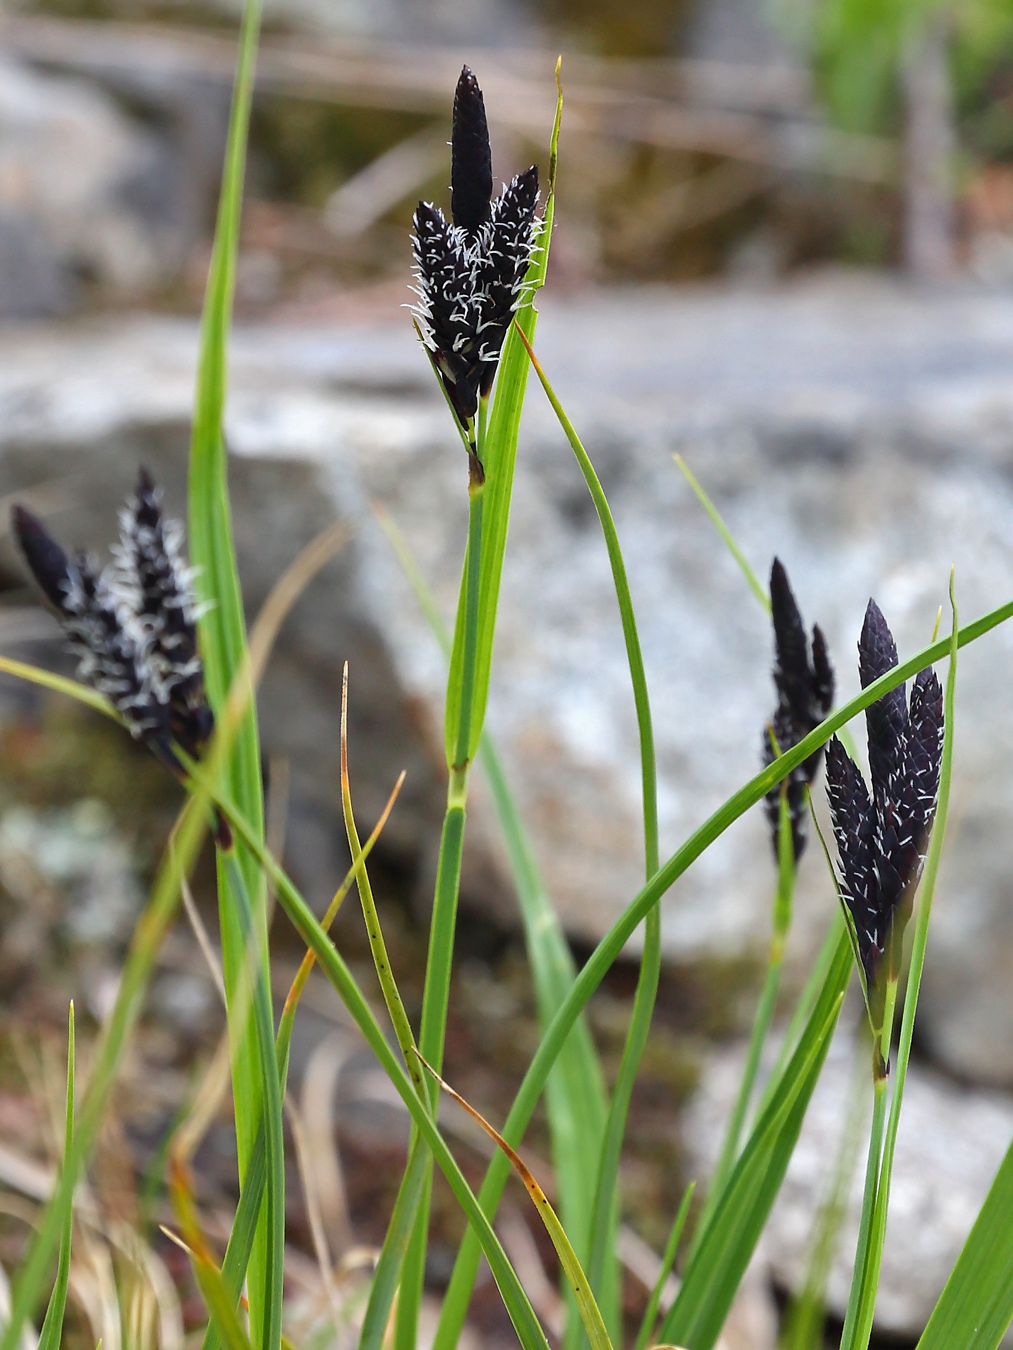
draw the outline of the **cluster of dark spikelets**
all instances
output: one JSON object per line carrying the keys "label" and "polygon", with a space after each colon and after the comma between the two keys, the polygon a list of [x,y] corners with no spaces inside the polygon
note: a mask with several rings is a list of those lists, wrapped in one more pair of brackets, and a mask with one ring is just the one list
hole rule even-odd
{"label": "cluster of dark spikelets", "polygon": [[474,422],[479,400],[490,392],[502,346],[512,316],[523,298],[524,282],[535,244],[538,174],[535,165],[512,179],[494,200],[490,142],[482,92],[471,70],[465,65],[458,82],[453,110],[451,222],[432,203],[420,202],[414,217],[413,242],[417,303],[412,307],[423,341],[455,413],[474,447]]}
{"label": "cluster of dark spikelets", "polygon": [[[903,684],[873,703],[866,712],[872,793],[836,736],[829,743],[827,759],[827,789],[841,868],[841,893],[853,920],[858,950],[871,1000],[882,1000],[880,973],[884,953],[889,952],[888,967],[895,972],[903,931],[910,914],[937,802],[943,741],[943,697],[939,682],[930,668],[915,676],[909,703]],[[889,628],[877,604],[870,599],[859,644],[859,670],[863,689],[897,665],[897,650]]]}
{"label": "cluster of dark spikelets", "polygon": [[[773,675],[778,697],[777,707],[763,738],[764,764],[770,764],[778,753],[783,753],[796,745],[829,714],[834,697],[834,674],[828,657],[826,641],[820,627],[814,626],[810,645],[784,566],[775,557],[771,570],[770,583],[771,611],[775,642],[775,659]],[[784,787],[790,820],[794,856],[797,863],[805,847],[805,789],[814,779],[823,753],[820,748],[791,772]],[[778,784],[766,797],[766,807],[771,826],[774,850],[777,855],[782,785]]]}
{"label": "cluster of dark spikelets", "polygon": [[136,491],[121,513],[121,535],[111,563],[100,571],[84,553],[69,557],[34,515],[19,505],[13,508],[13,529],[28,566],[58,616],[78,661],[78,677],[109,699],[133,735],[147,745],[175,774],[183,771],[176,747],[197,758],[213,731],[213,719],[205,693],[196,630],[198,611],[193,589],[193,574],[182,556],[182,526],[163,517],[160,492],[142,468]]}

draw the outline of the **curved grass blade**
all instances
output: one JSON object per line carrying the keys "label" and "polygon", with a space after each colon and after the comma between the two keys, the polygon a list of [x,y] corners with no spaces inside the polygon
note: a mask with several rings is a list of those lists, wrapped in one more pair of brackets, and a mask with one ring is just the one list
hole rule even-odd
{"label": "curved grass blade", "polygon": [[696,1183],[692,1181],[685,1190],[667,1241],[658,1276],[647,1303],[633,1350],[645,1350],[653,1334],[665,1285],[673,1269],[680,1241],[687,1221]]}
{"label": "curved grass blade", "polygon": [[1013,1207],[1013,1148],[1011,1144],[915,1350],[997,1350],[1013,1319],[1013,1225],[1009,1222]]}
{"label": "curved grass blade", "polygon": [[734,537],[731,531],[713,503],[680,454],[676,453],[673,458],[706,512],[739,568],[758,602],[769,616],[771,610],[770,598]]}
{"label": "curved grass blade", "polygon": [[443,1091],[453,1098],[486,1133],[504,1153],[526,1188],[558,1255],[566,1279],[575,1299],[586,1331],[593,1350],[612,1350],[612,1344],[592,1291],[565,1231],[538,1182],[521,1158],[486,1119],[446,1082],[435,1070],[418,1057]]}
{"label": "curved grass blade", "polygon": [[[38,1350],[60,1350],[69,1283],[73,1224],[73,1190],[71,1190],[62,1225],[56,1282],[49,1301],[38,1344]],[[67,1173],[71,1161],[74,1131],[75,1093],[75,1021],[74,1004],[72,1000],[69,1009],[65,1133],[62,1170]]]}
{"label": "curved grass blade", "polygon": [[[632,1013],[600,1151],[591,1217],[588,1278],[609,1314],[614,1336],[619,1337],[618,1278],[615,1243],[618,1207],[617,1178],[630,1101],[653,1015],[661,969],[661,909],[656,905],[646,916],[642,955]],[[590,459],[522,329],[518,326],[518,335],[575,456],[598,515],[610,563],[623,632],[637,718],[640,748],[646,880],[658,870],[659,858],[656,755],[648,689],[631,592],[618,534],[607,498]],[[568,1336],[568,1344],[579,1343],[580,1337]]]}

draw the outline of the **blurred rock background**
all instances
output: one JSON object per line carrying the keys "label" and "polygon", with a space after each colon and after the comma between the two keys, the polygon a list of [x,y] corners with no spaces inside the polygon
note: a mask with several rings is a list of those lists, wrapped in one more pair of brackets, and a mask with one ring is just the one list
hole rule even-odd
{"label": "blurred rock background", "polygon": [[[402,530],[447,619],[453,614],[466,514],[463,471],[445,409],[407,324],[408,223],[419,196],[445,201],[450,97],[463,59],[486,89],[499,177],[545,157],[556,51],[564,52],[565,109],[557,229],[537,346],[612,498],[638,606],[659,744],[663,848],[673,848],[754,770],[773,697],[767,624],[671,457],[679,452],[703,482],[761,575],[776,552],[788,566],[805,618],[828,631],[843,697],[855,691],[854,646],[867,596],[876,594],[905,651],[925,645],[954,564],[965,618],[1009,598],[1013,573],[1013,21],[1003,0],[966,0],[929,11],[894,0],[871,24],[854,0],[816,0],[759,11],[745,0],[278,0],[266,10],[244,216],[229,425],[237,541],[251,616],[297,550],[337,516],[351,541],[297,605],[264,682],[261,710],[278,834],[294,876],[322,909],[347,863],[339,812],[337,714],[342,662],[351,662],[351,765],[358,812],[370,826],[401,767],[409,779],[376,854],[375,882],[410,1013],[416,1013],[441,804],[441,657],[373,515],[379,505]],[[196,338],[227,114],[237,7],[228,0],[49,0],[7,6],[0,33],[0,497],[27,501],[63,540],[102,549],[141,460],[182,515]],[[519,464],[490,717],[549,886],[578,954],[588,951],[640,886],[636,731],[606,557],[582,482],[550,412],[532,389]],[[120,958],[178,799],[154,765],[97,720],[4,679],[0,693],[0,1183],[24,1202],[45,1194],[39,1074],[73,995],[94,1026],[110,1007]],[[889,1230],[895,1252],[921,1251],[915,1286],[887,1261],[880,1333],[912,1345],[1005,1145],[1013,1103],[1013,909],[1011,640],[1003,628],[962,656],[954,815],[923,996],[916,1086],[905,1109],[912,1166]],[[709,852],[664,901],[666,973],[625,1160],[627,1303],[636,1312],[685,1180],[705,1172],[763,956],[774,868],[758,811]],[[489,802],[477,783],[466,866],[450,1077],[495,1118],[503,1116],[537,1034],[509,876]],[[319,1157],[333,1158],[319,1195],[336,1255],[379,1240],[406,1126],[324,987],[313,987],[294,1051],[294,1076]],[[133,1162],[100,1169],[102,1203],[145,1217],[143,1176],[158,1176],[160,1142],[222,1030],[216,991],[183,922],[165,952],[116,1122]],[[803,1278],[800,1251],[834,1175],[851,1057],[843,1038],[725,1350],[772,1345],[778,1306]],[[6,537],[0,540],[0,643],[5,654],[70,668]],[[835,900],[816,848],[804,860],[789,983],[801,981]],[[632,951],[590,1009],[608,1067],[617,1063],[635,971]],[[518,1207],[503,1234],[551,1325],[553,1266]],[[234,1167],[225,1115],[198,1158],[206,1206],[227,1215]],[[439,1207],[432,1287],[445,1280],[459,1221],[449,1199]],[[485,1287],[473,1323],[483,1345],[507,1344],[495,1292]],[[82,1338],[115,1343],[108,1305],[82,1300]],[[180,1291],[180,1323],[200,1315],[182,1263],[150,1240]],[[365,946],[351,906],[338,924],[344,950],[367,971]],[[0,1262],[17,1261],[24,1218],[0,1218]],[[849,1223],[829,1288],[832,1317],[845,1299]],[[312,1250],[299,1197],[289,1225],[296,1250]],[[199,874],[194,899],[213,928],[210,875]],[[307,1268],[300,1287],[309,1326],[319,1292]],[[279,970],[300,951],[279,923]]]}

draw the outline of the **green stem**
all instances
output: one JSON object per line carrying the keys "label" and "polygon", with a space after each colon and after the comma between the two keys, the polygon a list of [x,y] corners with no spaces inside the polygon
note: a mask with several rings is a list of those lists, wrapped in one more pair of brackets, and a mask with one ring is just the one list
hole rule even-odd
{"label": "green stem", "polygon": [[796,872],[790,815],[783,783],[778,820],[778,879],[773,908],[770,950],[764,983],[751,1031],[745,1064],[736,1099],[726,1130],[721,1151],[710,1184],[706,1203],[696,1227],[697,1239],[703,1233],[720,1197],[737,1156],[743,1128],[755,1088],[763,1052],[772,1022],[779,988],[785,944],[791,921]]}
{"label": "green stem", "polygon": [[889,1062],[897,987],[897,978],[889,978],[885,985],[883,1024],[876,1032],[873,1051],[874,1093],[872,1122],[859,1231],[852,1282],[839,1350],[855,1350],[859,1321],[867,1295],[867,1279],[873,1218],[877,1195],[887,1101],[887,1066]]}
{"label": "green stem", "polygon": [[[428,949],[419,1040],[419,1052],[436,1071],[441,1072],[448,1008],[465,827],[469,772],[472,749],[472,716],[477,668],[484,486],[478,479],[472,461],[469,484],[469,527],[458,630],[462,635],[463,656],[456,700],[452,677],[448,683],[446,745],[453,748],[448,783],[447,802],[442,831]],[[427,1246],[432,1178],[432,1159],[426,1165],[414,1227],[404,1261],[395,1337],[395,1350],[416,1350]],[[421,1088],[435,1113],[439,1092],[438,1084],[431,1082]],[[456,728],[450,724],[456,714]]]}
{"label": "green stem", "polygon": [[479,627],[479,601],[481,573],[482,526],[484,497],[484,485],[473,480],[469,484],[469,522],[465,572],[464,646],[454,756],[450,767],[452,772],[465,770],[471,758],[473,741],[478,742],[472,734],[472,718],[477,668],[477,654]]}
{"label": "green stem", "polygon": [[650,1295],[636,1340],[634,1350],[645,1350],[654,1330],[665,1285],[674,1265],[680,1240],[684,1230],[696,1184],[692,1182],[686,1188],[667,1241],[658,1276]]}

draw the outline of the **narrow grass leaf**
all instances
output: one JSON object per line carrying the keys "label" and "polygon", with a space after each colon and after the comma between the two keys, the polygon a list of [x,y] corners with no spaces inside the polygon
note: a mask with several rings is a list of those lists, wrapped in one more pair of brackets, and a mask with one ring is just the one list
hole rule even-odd
{"label": "narrow grass leaf", "polygon": [[171,1168],[170,1190],[174,1208],[182,1230],[184,1248],[189,1254],[196,1279],[213,1324],[226,1350],[251,1350],[250,1340],[240,1322],[234,1301],[210,1250],[200,1225],[194,1200],[192,1179],[185,1167],[175,1164]]}
{"label": "narrow grass leaf", "polygon": [[717,531],[740,570],[758,602],[769,615],[771,609],[771,604],[769,596],[723,518],[702,486],[696,478],[680,454],[676,453],[673,458],[714,525]]}
{"label": "narrow grass leaf", "polygon": [[[71,1190],[62,1223],[56,1281],[50,1299],[40,1335],[38,1350],[60,1350],[69,1283],[73,1226],[73,1190]],[[73,1000],[69,1006],[65,1130],[62,1172],[68,1172],[72,1161],[75,1105],[75,1022]]]}
{"label": "narrow grass leaf", "polygon": [[657,1279],[648,1300],[635,1343],[634,1350],[645,1350],[653,1335],[665,1286],[673,1269],[680,1241],[688,1218],[690,1207],[695,1190],[695,1182],[691,1182],[686,1188],[672,1225],[663,1255]]}
{"label": "narrow grass leaf", "polygon": [[558,1255],[566,1280],[574,1296],[586,1331],[593,1350],[611,1350],[612,1345],[601,1314],[583,1270],[563,1227],[538,1182],[518,1154],[483,1116],[459,1094],[430,1066],[422,1061],[425,1067],[443,1090],[475,1120],[506,1156],[527,1190]]}
{"label": "narrow grass leaf", "polygon": [[1013,1148],[1012,1144],[998,1171],[987,1196],[915,1350],[997,1350],[1013,1320],[1013,1224],[1009,1221],[1013,1210]]}
{"label": "narrow grass leaf", "polygon": [[381,1350],[385,1335],[405,1253],[412,1230],[426,1174],[428,1150],[420,1138],[416,1137],[411,1146],[406,1167],[401,1179],[391,1218],[374,1273],[359,1340],[358,1350]]}

